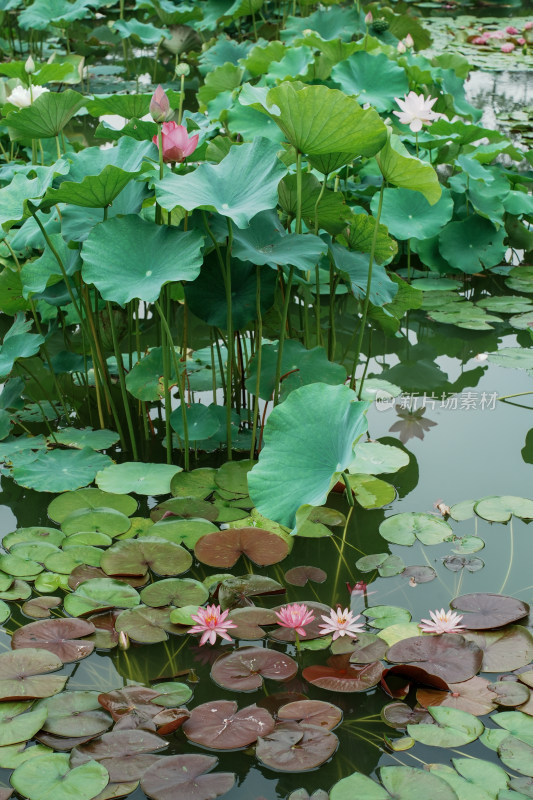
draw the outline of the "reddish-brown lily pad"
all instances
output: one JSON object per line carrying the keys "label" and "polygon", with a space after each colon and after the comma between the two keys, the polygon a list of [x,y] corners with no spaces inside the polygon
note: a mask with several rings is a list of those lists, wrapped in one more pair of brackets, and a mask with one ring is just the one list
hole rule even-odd
{"label": "reddish-brown lily pad", "polygon": [[33,737],[38,741],[56,751],[65,752],[70,751],[75,747],[85,743],[94,738],[94,736],[74,737],[62,737],[51,734],[41,730]]}
{"label": "reddish-brown lily pad", "polygon": [[0,654],[0,700],[24,700],[48,697],[56,694],[63,689],[67,680],[67,676],[58,676],[46,674],[63,668],[63,662],[57,655],[44,649],[30,648],[22,648],[22,649]]}
{"label": "reddish-brown lily pad", "polygon": [[300,701],[308,699],[306,695],[295,692],[277,692],[262,698],[257,701],[257,705],[268,710],[274,717],[277,717],[277,713],[280,708],[289,703]]}
{"label": "reddish-brown lily pad", "polygon": [[36,597],[24,603],[22,607],[22,612],[27,616],[37,619],[46,619],[51,617],[51,609],[58,607],[63,600],[59,597],[45,595],[44,596]]}
{"label": "reddish-brown lily pad", "polygon": [[308,581],[319,583],[323,583],[327,578],[327,573],[319,567],[309,566],[299,566],[288,570],[285,574],[285,578],[288,583],[295,586],[305,586]]}
{"label": "reddish-brown lily pad", "polygon": [[327,662],[327,666],[317,665],[306,667],[301,674],[309,683],[320,688],[336,692],[358,692],[365,691],[379,683],[383,670],[382,665],[378,662],[372,663],[362,666],[357,666],[350,663],[349,654],[331,656]]}
{"label": "reddish-brown lily pad", "polygon": [[[305,603],[308,609],[314,613],[314,620],[305,626],[306,636],[300,638],[306,641],[317,638],[323,635],[320,626],[324,624],[321,615],[329,615],[331,610],[329,606],[315,601],[310,601]],[[284,642],[296,642],[296,636],[293,629],[280,626],[269,633],[269,637],[277,641]],[[274,607],[274,611],[279,611],[284,605]]]}
{"label": "reddish-brown lily pad", "polygon": [[91,641],[79,641],[83,638],[95,632],[95,627],[92,623],[82,619],[70,618],[57,618],[34,622],[17,629],[13,635],[11,645],[14,650],[25,648],[41,648],[55,654],[64,663],[74,662],[86,657],[93,651],[95,644]]}
{"label": "reddish-brown lily pad", "polygon": [[108,770],[111,782],[134,781],[139,780],[146,770],[157,761],[161,762],[161,756],[154,755],[168,746],[168,742],[153,733],[137,730],[122,730],[106,733],[86,744],[81,745],[73,749],[70,760],[71,768],[93,760],[100,762]]}
{"label": "reddish-brown lily pad", "polygon": [[145,576],[149,569],[160,576],[174,576],[186,572],[192,564],[192,557],[188,551],[180,545],[162,539],[152,538],[123,540],[116,543],[103,554],[100,566],[106,574],[113,577],[118,576]]}
{"label": "reddish-brown lily pad", "polygon": [[282,653],[264,648],[256,647],[244,647],[220,656],[213,665],[211,671],[211,677],[219,686],[236,691],[253,691],[261,687],[263,683],[263,678],[279,681],[287,681],[293,678],[298,672],[298,665],[293,659]]}
{"label": "reddish-brown lily pad", "polygon": [[449,691],[441,691],[433,689],[421,688],[417,690],[417,700],[420,705],[426,708],[434,706],[443,706],[457,709],[477,716],[481,716],[489,713],[495,709],[496,698],[494,694],[489,688],[489,681],[479,676],[475,676],[464,682],[449,684]]}
{"label": "reddish-brown lily pad", "polygon": [[533,660],[533,636],[527,628],[516,624],[502,630],[470,633],[465,633],[464,638],[481,649],[483,655],[482,670],[488,672],[507,672],[527,665]]}
{"label": "reddish-brown lily pad", "polygon": [[386,657],[389,662],[405,663],[420,667],[430,674],[438,676],[448,683],[457,683],[468,680],[479,672],[483,658],[483,654],[480,648],[472,641],[468,641],[461,634],[443,634],[436,636],[423,636],[407,638],[398,642],[390,647]]}
{"label": "reddish-brown lily pad", "polygon": [[494,702],[500,706],[509,707],[521,706],[530,700],[530,691],[528,687],[519,682],[506,680],[488,684],[488,689],[494,693]]}
{"label": "reddish-brown lily pad", "polygon": [[441,690],[447,691],[449,685],[442,678],[427,671],[421,667],[410,664],[401,665],[397,665],[385,670],[382,675],[381,684],[385,692],[391,696],[396,696],[395,692],[390,689],[387,679],[391,676],[400,676],[406,679],[405,684],[405,692],[407,694],[412,683],[432,687]]}
{"label": "reddish-brown lily pad", "polygon": [[126,723],[123,728],[136,728],[151,720],[161,710],[151,702],[155,698],[160,694],[155,690],[141,686],[128,686],[111,692],[100,694],[98,700],[101,706],[108,711],[117,723]]}
{"label": "reddish-brown lily pad", "polygon": [[153,800],[211,800],[225,794],[231,790],[235,783],[235,774],[211,772],[218,762],[218,758],[197,754],[169,756],[146,770],[141,781],[141,787],[145,794]]}
{"label": "reddish-brown lily pad", "polygon": [[410,724],[426,723],[431,724],[434,720],[425,708],[416,707],[412,708],[404,702],[392,702],[382,708],[381,715],[382,719],[391,727],[398,729],[404,729]]}
{"label": "reddish-brown lily pad", "polygon": [[285,587],[273,579],[267,576],[250,574],[244,576],[228,577],[219,584],[217,596],[222,609],[247,606],[251,604],[250,597],[269,595],[284,594],[286,590]]}
{"label": "reddish-brown lily pad", "polygon": [[279,536],[269,531],[254,527],[223,530],[207,534],[197,541],[194,548],[196,557],[203,563],[209,566],[224,568],[230,568],[234,566],[241,555],[245,555],[254,563],[260,566],[265,566],[277,563],[284,559],[289,553],[289,546],[286,541]]}
{"label": "reddish-brown lily pad", "polygon": [[[83,582],[96,578],[106,578],[109,576],[100,568],[83,564],[76,567],[70,574],[68,581],[70,587],[73,591]],[[148,579],[147,575],[137,577],[133,576],[127,577],[117,575],[116,579],[128,584],[134,588],[142,587],[146,585]]]}
{"label": "reddish-brown lily pad", "polygon": [[459,596],[452,600],[450,605],[454,610],[463,615],[462,625],[470,630],[485,630],[499,628],[522,619],[529,614],[529,605],[515,598],[497,594],[475,593]]}
{"label": "reddish-brown lily pad", "polygon": [[232,636],[236,639],[249,640],[260,639],[267,634],[261,626],[266,625],[276,625],[278,620],[273,610],[252,606],[241,608],[236,608],[229,614],[228,619],[232,621],[236,626],[232,631]]}
{"label": "reddish-brown lily pad", "polygon": [[278,712],[278,719],[284,721],[296,721],[332,730],[342,721],[342,710],[334,704],[319,700],[306,700],[291,702],[281,707]]}
{"label": "reddish-brown lily pad", "polygon": [[252,705],[240,710],[234,701],[220,700],[205,703],[192,710],[190,717],[183,726],[183,731],[189,740],[211,749],[224,750],[232,750],[244,748],[252,744],[261,736],[268,735],[275,727],[274,719],[265,709]]}
{"label": "reddish-brown lily pad", "polygon": [[258,739],[256,750],[256,756],[262,764],[276,770],[288,772],[301,772],[313,769],[319,766],[329,759],[335,752],[338,746],[338,737],[327,729],[306,724],[293,722],[286,722],[276,726],[273,732]]}
{"label": "reddish-brown lily pad", "polygon": [[163,708],[151,719],[158,733],[162,735],[167,735],[181,727],[190,716],[190,712],[185,708]]}
{"label": "reddish-brown lily pad", "polygon": [[115,623],[117,618],[121,612],[117,609],[113,610],[107,611],[92,615],[88,619],[95,627],[95,632],[89,637],[97,649],[113,649],[118,643],[119,635],[115,627]]}

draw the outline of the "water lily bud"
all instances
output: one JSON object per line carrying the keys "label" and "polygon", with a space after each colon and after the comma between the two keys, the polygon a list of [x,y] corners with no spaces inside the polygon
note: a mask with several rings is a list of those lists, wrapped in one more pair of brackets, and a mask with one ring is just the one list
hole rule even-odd
{"label": "water lily bud", "polygon": [[366,25],[370,25],[373,21],[373,16],[371,12],[370,11],[366,14],[365,19],[365,23]]}
{"label": "water lily bud", "polygon": [[407,49],[403,41],[399,41],[397,45],[397,52],[401,54],[405,53]]}
{"label": "water lily bud", "polygon": [[414,45],[414,41],[410,33],[408,33],[404,39],[404,43],[407,48],[412,48]]}
{"label": "water lily bud", "polygon": [[150,103],[149,110],[153,120],[157,123],[162,123],[168,120],[172,115],[168,98],[161,85],[158,86],[153,95]]}
{"label": "water lily bud", "polygon": [[33,59],[31,55],[30,55],[25,63],[25,72],[28,74],[33,74],[35,71],[35,64]]}
{"label": "water lily bud", "polygon": [[188,64],[184,63],[180,63],[176,65],[175,70],[176,77],[187,76],[190,74],[190,67]]}
{"label": "water lily bud", "polygon": [[125,650],[129,649],[130,645],[130,641],[127,632],[121,631],[119,634],[118,642],[118,646],[120,650]]}

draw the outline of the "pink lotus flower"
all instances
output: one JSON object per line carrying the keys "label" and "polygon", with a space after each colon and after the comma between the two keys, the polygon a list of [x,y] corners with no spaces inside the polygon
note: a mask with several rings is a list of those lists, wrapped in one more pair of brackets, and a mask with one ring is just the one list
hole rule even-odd
{"label": "pink lotus flower", "polygon": [[397,52],[401,54],[405,53],[407,49],[403,41],[399,41],[397,45]]}
{"label": "pink lotus flower", "polygon": [[[181,163],[185,158],[193,153],[197,146],[199,138],[199,134],[189,137],[186,127],[171,121],[162,123],[162,138],[163,160],[166,162],[174,162]],[[154,144],[158,145],[158,138],[156,134],[152,140]]]}
{"label": "pink lotus flower", "polygon": [[531,30],[533,27],[533,21],[529,21],[524,24],[524,30]]}
{"label": "pink lotus flower", "polygon": [[414,40],[410,33],[409,32],[403,40],[404,43],[407,48],[411,48],[414,47]]}
{"label": "pink lotus flower", "polygon": [[518,29],[516,27],[512,26],[508,26],[505,30],[510,35],[518,35],[519,33]]}
{"label": "pink lotus flower", "polygon": [[170,107],[169,100],[161,85],[158,85],[151,99],[149,110],[153,120],[157,123],[162,123],[170,119],[173,113]]}
{"label": "pink lotus flower", "polygon": [[515,44],[511,42],[510,42],[503,44],[500,49],[502,53],[508,53],[512,52],[515,48]]}
{"label": "pink lotus flower", "polygon": [[373,16],[371,12],[370,11],[366,14],[365,19],[365,23],[367,26],[371,24],[373,21]]}
{"label": "pink lotus flower", "polygon": [[305,637],[306,633],[304,627],[315,619],[314,614],[309,610],[305,604],[300,604],[294,603],[283,607],[280,611],[275,612],[280,626],[292,629],[300,636]]}
{"label": "pink lotus flower", "polygon": [[496,39],[500,40],[506,38],[506,32],[502,30],[496,30],[498,31],[488,32],[485,35],[490,39]]}
{"label": "pink lotus flower", "polygon": [[521,37],[517,38],[517,43],[521,46],[523,46],[526,42],[525,38],[524,37]]}
{"label": "pink lotus flower", "polygon": [[439,118],[440,114],[432,111],[432,107],[438,98],[424,98],[423,94],[417,95],[414,91],[410,91],[403,99],[399,98],[395,98],[395,102],[403,109],[399,112],[395,111],[393,112],[399,119],[402,124],[408,124],[412,132],[419,132],[425,124],[428,125]]}
{"label": "pink lotus flower", "polygon": [[471,42],[476,45],[483,45],[487,44],[488,40],[488,38],[486,34],[483,35],[474,37]]}
{"label": "pink lotus flower", "polygon": [[356,639],[358,634],[364,630],[364,623],[358,623],[356,620],[360,618],[360,614],[354,617],[353,613],[346,608],[343,611],[339,606],[336,610],[332,609],[329,617],[325,615],[321,615],[321,619],[326,623],[319,626],[322,635],[333,634],[333,640],[346,635]]}
{"label": "pink lotus flower", "polygon": [[199,608],[197,615],[191,615],[191,618],[198,624],[189,629],[186,633],[202,633],[199,645],[204,645],[208,640],[211,645],[215,644],[217,635],[226,640],[233,641],[227,634],[228,629],[237,627],[235,623],[226,620],[230,610],[221,611],[221,607],[213,605],[205,608]]}
{"label": "pink lotus flower", "polygon": [[424,632],[440,634],[445,633],[451,633],[460,632],[465,629],[459,624],[464,617],[451,611],[444,612],[444,609],[429,612],[431,620],[422,619],[418,627]]}

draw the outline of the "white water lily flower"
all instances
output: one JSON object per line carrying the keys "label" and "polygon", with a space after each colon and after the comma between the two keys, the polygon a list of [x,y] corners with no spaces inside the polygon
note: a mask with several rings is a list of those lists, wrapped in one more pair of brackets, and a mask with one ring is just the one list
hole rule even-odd
{"label": "white water lily flower", "polygon": [[36,85],[31,87],[31,90],[20,85],[15,87],[8,98],[8,102],[19,108],[29,107],[39,96],[50,91],[48,88]]}
{"label": "white water lily flower", "polygon": [[432,620],[422,619],[418,627],[424,632],[440,634],[445,633],[451,633],[460,632],[464,630],[460,623],[462,622],[463,616],[451,611],[446,611],[442,609],[428,612]]}
{"label": "white water lily flower", "polygon": [[439,113],[432,111],[432,107],[438,98],[425,98],[423,94],[417,95],[414,91],[410,91],[403,99],[399,98],[394,98],[396,102],[402,110],[393,112],[399,119],[402,124],[408,124],[411,130],[416,133],[420,131],[425,124],[429,125],[441,116]]}

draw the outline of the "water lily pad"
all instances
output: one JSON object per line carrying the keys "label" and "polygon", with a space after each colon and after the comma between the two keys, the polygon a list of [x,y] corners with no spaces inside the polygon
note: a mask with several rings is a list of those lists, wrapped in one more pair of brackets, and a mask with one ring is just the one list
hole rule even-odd
{"label": "water lily pad", "polygon": [[425,545],[439,544],[448,539],[453,535],[452,529],[445,521],[429,514],[414,512],[405,512],[389,517],[381,523],[379,530],[380,534],[385,540],[395,544],[408,545],[413,545],[417,539]]}
{"label": "water lily pad", "polygon": [[102,708],[98,702],[98,691],[78,691],[76,692],[64,692],[54,697],[41,700],[34,706],[35,710],[46,709],[47,716],[43,726],[44,730],[57,736],[71,737],[76,736],[92,736],[97,735],[109,728],[112,723],[111,717]]}
{"label": "water lily pad", "polygon": [[417,707],[413,709],[407,703],[401,702],[392,702],[382,708],[381,715],[382,719],[391,727],[398,729],[405,729],[408,724],[417,724],[420,722],[426,722],[431,723],[433,720],[425,708]]}
{"label": "water lily pad", "polygon": [[177,517],[169,517],[156,522],[145,535],[149,537],[152,536],[179,544],[183,543],[190,549],[194,549],[196,542],[204,535],[218,530],[217,526],[206,519],[181,519]]}
{"label": "water lily pad", "polygon": [[492,522],[506,522],[510,520],[512,515],[525,519],[533,519],[533,501],[523,498],[511,496],[497,496],[484,498],[476,503],[474,508],[477,515]]}
{"label": "water lily pad", "polygon": [[46,718],[46,710],[36,710],[25,713],[31,704],[26,702],[3,702],[0,707],[0,745],[4,746],[26,741],[31,739],[34,735],[42,726]]}
{"label": "water lily pad", "polygon": [[129,516],[137,510],[137,501],[132,497],[122,494],[115,494],[94,488],[85,488],[72,492],[67,492],[56,497],[48,506],[48,517],[58,523],[62,523],[65,518],[74,511],[80,509],[111,508]]}
{"label": "water lily pad", "polygon": [[507,348],[502,348],[496,352],[488,354],[488,360],[496,365],[509,368],[533,369],[533,350],[517,347],[509,347]]}
{"label": "water lily pad", "polygon": [[521,601],[511,597],[495,594],[475,593],[454,598],[450,604],[451,608],[463,615],[462,626],[472,630],[484,630],[498,628],[526,617],[529,613],[529,606]]}
{"label": "water lily pad", "polygon": [[149,767],[156,763],[161,766],[162,762],[160,757],[154,754],[169,746],[167,742],[160,737],[150,732],[137,730],[115,730],[74,748],[71,755],[71,765],[75,767],[94,760],[101,764],[107,769],[111,781],[123,781],[138,780]]}
{"label": "water lily pad", "polygon": [[366,609],[362,612],[369,620],[371,625],[376,628],[381,629],[386,628],[392,625],[409,623],[411,620],[411,615],[408,610],[394,606],[375,606]]}
{"label": "water lily pad", "polygon": [[465,536],[455,541],[451,552],[461,555],[474,553],[484,548],[485,544],[484,540],[476,536]]}
{"label": "water lily pad", "polygon": [[100,430],[95,430],[91,428],[85,428],[81,429],[73,428],[64,428],[56,432],[55,437],[58,443],[71,447],[81,449],[88,447],[94,450],[105,450],[111,447],[119,441],[119,435],[113,431],[104,429]]}
{"label": "water lily pad", "polygon": [[149,606],[156,608],[171,605],[175,606],[194,605],[201,605],[209,598],[209,593],[203,584],[195,580],[189,579],[170,578],[158,581],[144,588],[140,594],[142,602]]}
{"label": "water lily pad", "polygon": [[506,680],[489,684],[488,688],[495,694],[494,702],[501,706],[508,707],[516,707],[528,702],[530,698],[530,692],[528,687],[518,682]]}
{"label": "water lily pad", "polygon": [[482,651],[475,641],[469,641],[459,634],[444,634],[436,636],[421,636],[408,638],[398,642],[390,647],[386,656],[388,661],[392,662],[410,664],[421,667],[429,673],[438,676],[448,683],[458,683],[467,680],[477,674],[480,669],[483,658]]}
{"label": "water lily pad", "polygon": [[90,622],[79,619],[57,618],[57,619],[34,622],[17,629],[14,633],[12,639],[12,646],[14,650],[21,648],[39,648],[55,654],[64,664],[77,661],[91,654],[94,648],[93,642],[79,640],[95,632],[95,626]]}
{"label": "water lily pad", "polygon": [[171,485],[171,492],[173,496],[184,497],[196,497],[204,499],[210,496],[216,487],[215,476],[216,470],[213,468],[201,468],[190,471],[178,473],[172,478]]}
{"label": "water lily pad", "polygon": [[332,730],[342,721],[342,710],[331,703],[319,700],[304,700],[302,701],[294,701],[284,705],[279,709],[277,715],[279,720],[286,721],[296,721],[301,722]]}
{"label": "water lily pad", "polygon": [[156,764],[147,770],[142,777],[141,786],[146,795],[154,800],[211,800],[230,791],[235,783],[235,777],[233,773],[210,772],[218,762],[217,758],[196,754],[167,756],[162,764]]}
{"label": "water lily pad", "polygon": [[61,527],[62,531],[68,536],[79,531],[99,531],[107,534],[112,537],[125,532],[130,528],[131,524],[130,519],[125,514],[112,508],[81,508],[72,512],[62,520]]}
{"label": "water lily pad", "polygon": [[512,671],[530,663],[533,658],[533,637],[528,629],[522,626],[513,625],[503,630],[464,634],[464,638],[481,649],[483,653],[482,669],[486,672],[501,672]]}
{"label": "water lily pad", "polygon": [[188,702],[191,698],[193,694],[191,687],[184,683],[172,681],[159,683],[152,687],[159,694],[150,701],[157,705],[170,708],[181,705]]}
{"label": "water lily pad", "polygon": [[348,469],[350,473],[355,473],[377,475],[385,473],[394,473],[408,465],[409,461],[409,455],[400,448],[378,442],[359,442],[355,449],[355,458],[349,466]]}
{"label": "water lily pad", "polygon": [[76,617],[85,615],[99,611],[103,611],[114,608],[132,608],[140,603],[140,598],[135,589],[120,581],[109,578],[94,578],[80,584],[75,591],[65,597],[64,603],[65,611],[72,616]]}
{"label": "water lily pad", "polygon": [[401,573],[402,578],[406,578],[415,583],[416,585],[429,582],[433,580],[437,577],[437,573],[432,567],[423,565],[414,565],[405,568]]}
{"label": "water lily pad", "polygon": [[359,800],[390,800],[391,796],[398,800],[414,800],[414,798],[431,798],[435,800],[458,800],[455,792],[444,780],[424,770],[403,766],[388,766],[380,768],[379,775],[384,787],[368,777],[357,772],[337,782],[330,792],[330,800],[350,800],[356,796]]}
{"label": "water lily pad", "polygon": [[339,637],[336,641],[332,643],[331,649],[333,654],[349,653],[351,663],[358,664],[366,664],[375,662],[382,659],[388,649],[388,644],[380,638],[374,634],[366,633],[360,633],[355,640],[348,637]]}
{"label": "water lily pad", "polygon": [[24,603],[22,607],[22,611],[25,615],[33,618],[34,619],[45,619],[51,617],[51,609],[59,606],[62,601],[62,597],[46,596],[32,598],[32,599]]}
{"label": "water lily pad", "polygon": [[407,730],[410,736],[420,743],[431,746],[448,747],[459,747],[473,741],[480,736],[484,728],[483,724],[473,715],[457,709],[440,706],[441,707],[432,707],[428,709],[437,724],[428,725],[422,722],[416,725],[408,725]]}
{"label": "water lily pad", "polygon": [[189,740],[210,749],[225,750],[241,749],[255,742],[259,736],[265,736],[272,732],[275,726],[274,720],[267,711],[254,705],[238,710],[237,703],[227,700],[220,700],[205,703],[193,709],[189,718],[183,726],[183,731]]}
{"label": "water lily pad", "polygon": [[349,654],[331,656],[328,660],[326,666],[318,665],[307,667],[303,670],[302,675],[309,683],[320,688],[336,692],[356,692],[365,691],[379,683],[384,668],[378,661],[362,666],[357,666],[351,663]]}
{"label": "water lily pad", "polygon": [[403,573],[405,565],[401,557],[387,553],[378,553],[362,557],[356,561],[356,568],[363,573],[369,572],[377,570],[381,577],[387,577],[398,574]]}
{"label": "water lily pad", "polygon": [[511,769],[523,775],[529,776],[533,776],[533,746],[513,736],[507,735],[499,745],[497,751],[502,762]]}
{"label": "water lily pad", "polygon": [[87,447],[81,450],[54,450],[40,453],[35,460],[23,466],[13,468],[12,474],[17,483],[28,488],[39,491],[55,493],[79,488],[93,481],[97,472],[112,463],[110,458]]}
{"label": "water lily pad", "polygon": [[171,542],[154,538],[134,539],[119,541],[104,553],[101,563],[102,568],[108,575],[117,576],[136,576],[145,575],[150,568],[154,573],[164,576],[171,576],[178,575],[188,570],[192,563],[192,557],[189,552],[179,545]]}
{"label": "water lily pad", "polygon": [[[131,729],[150,721],[160,710],[151,701],[159,696],[156,690],[136,685],[131,685],[114,691],[100,694],[98,699],[101,706],[107,710],[118,724],[126,722],[123,729]],[[134,725],[133,717],[137,721]]]}
{"label": "water lily pad", "polygon": [[16,769],[11,777],[11,783],[17,792],[30,800],[72,800],[73,796],[80,800],[92,800],[105,788],[109,781],[109,776],[106,769],[95,761],[70,769],[69,754],[50,754],[26,761]]}
{"label": "water lily pad", "polygon": [[313,769],[327,761],[335,752],[338,746],[338,737],[330,731],[317,726],[294,722],[285,722],[276,725],[275,729],[269,734],[259,738],[256,747],[256,756],[263,765],[282,772],[303,772]]}
{"label": "water lily pad", "polygon": [[15,544],[33,542],[46,542],[59,547],[66,536],[59,529],[37,526],[18,529],[14,532],[6,535],[2,541],[2,546],[8,550]]}
{"label": "water lily pad", "polygon": [[264,648],[252,647],[245,647],[220,656],[215,662],[211,670],[211,677],[219,686],[236,691],[253,691],[263,686],[263,678],[279,681],[287,681],[291,679],[297,674],[298,666],[294,660],[285,654]]}
{"label": "water lily pad", "polygon": [[153,608],[146,606],[140,606],[123,611],[117,618],[115,625],[117,631],[125,631],[132,640],[144,644],[151,644],[168,640],[168,632],[177,633],[183,633],[182,629],[174,625],[171,621],[169,608]]}
{"label": "water lily pad", "polygon": [[217,519],[218,512],[213,503],[192,497],[175,497],[161,503],[151,510],[150,514],[152,519],[155,522],[175,521],[171,518],[178,517],[184,519],[200,518],[210,521]]}
{"label": "water lily pad", "polygon": [[135,462],[126,462],[119,464],[113,464],[97,473],[95,480],[99,488],[107,492],[122,494],[135,493],[142,495],[157,495],[170,493],[170,481],[175,474],[181,471],[181,467],[173,465]]}
{"label": "water lily pad", "polygon": [[253,563],[263,566],[274,564],[284,559],[289,554],[289,546],[287,540],[268,531],[257,528],[242,528],[240,529],[229,529],[208,534],[200,538],[195,545],[195,555],[202,563],[215,567],[229,568],[234,566],[241,555],[246,555]]}
{"label": "water lily pad", "polygon": [[[248,640],[254,640],[263,638],[266,634],[265,630],[260,626],[272,625],[276,625],[278,621],[274,612],[270,609],[261,608],[253,606],[238,608],[233,609],[227,618],[237,626],[232,629],[232,634],[235,639]],[[225,604],[221,603],[224,609]]]}
{"label": "water lily pad", "polygon": [[494,692],[489,688],[491,684],[485,679],[479,676],[475,676],[461,683],[449,683],[449,692],[432,689],[421,688],[417,690],[417,702],[426,708],[433,706],[444,706],[465,711],[476,716],[480,716],[490,713],[494,708],[495,699]]}
{"label": "water lily pad", "polygon": [[67,680],[67,676],[57,676],[46,674],[62,668],[63,663],[59,657],[53,653],[45,650],[34,648],[26,648],[0,654],[0,700],[23,700],[46,697],[56,694],[62,690]]}
{"label": "water lily pad", "polygon": [[450,515],[454,520],[459,521],[463,521],[472,518],[474,514],[474,508],[476,501],[472,500],[467,500],[453,505],[450,510]]}
{"label": "water lily pad", "polygon": [[318,583],[322,583],[327,579],[327,575],[325,571],[318,567],[308,566],[300,566],[292,568],[285,573],[285,580],[292,585],[297,586],[305,586],[308,581]]}

